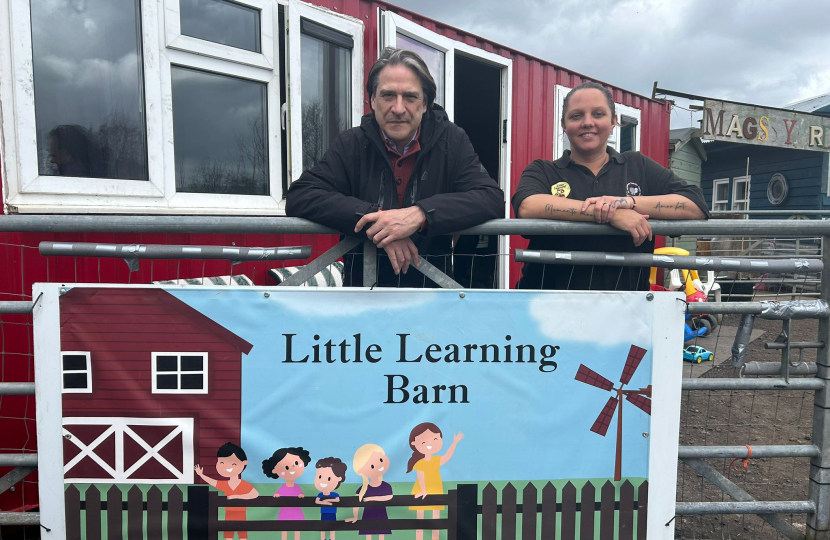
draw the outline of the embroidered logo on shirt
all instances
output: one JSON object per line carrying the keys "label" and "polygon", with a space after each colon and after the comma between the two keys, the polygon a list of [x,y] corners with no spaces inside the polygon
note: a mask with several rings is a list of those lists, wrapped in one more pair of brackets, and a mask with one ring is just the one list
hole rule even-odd
{"label": "embroidered logo on shirt", "polygon": [[640,186],[633,182],[631,182],[626,185],[626,195],[631,196],[640,196],[642,193]]}
{"label": "embroidered logo on shirt", "polygon": [[566,182],[558,182],[551,187],[551,191],[552,195],[560,197],[567,197],[570,192],[570,185]]}

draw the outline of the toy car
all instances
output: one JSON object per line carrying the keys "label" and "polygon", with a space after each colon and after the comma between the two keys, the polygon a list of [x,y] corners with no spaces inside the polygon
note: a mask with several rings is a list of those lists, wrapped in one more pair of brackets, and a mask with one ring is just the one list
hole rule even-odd
{"label": "toy car", "polygon": [[692,362],[701,363],[702,360],[713,361],[715,355],[710,351],[701,346],[691,345],[683,349],[683,359]]}

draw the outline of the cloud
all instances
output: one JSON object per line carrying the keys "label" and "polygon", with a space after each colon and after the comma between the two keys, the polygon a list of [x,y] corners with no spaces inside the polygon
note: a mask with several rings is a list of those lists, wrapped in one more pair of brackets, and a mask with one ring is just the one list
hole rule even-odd
{"label": "cloud", "polygon": [[[479,0],[472,9],[470,3],[439,0],[393,0],[397,5],[583,74],[631,91],[650,96],[654,80],[663,88],[722,99],[777,106],[830,91],[830,65],[825,61],[830,53],[830,40],[826,39],[830,11],[823,0],[806,0],[800,3],[697,0],[557,0],[504,2],[500,0]],[[672,115],[672,127],[692,126],[687,110]]]}
{"label": "cloud", "polygon": [[533,299],[530,304],[530,316],[537,322],[539,332],[550,338],[599,343],[608,346],[617,344],[640,343],[651,343],[651,309],[645,309],[647,302],[641,295],[614,294],[600,295],[596,304],[586,304],[586,296],[578,294],[543,294]]}
{"label": "cloud", "polygon": [[[309,293],[315,289],[304,288],[302,293],[291,291],[278,291],[271,294],[269,300],[278,305],[281,310],[289,310],[304,316],[334,318],[343,318],[346,313],[350,317],[366,313],[376,313],[381,320],[384,313],[392,311],[410,310],[422,307],[437,301],[437,293],[422,291],[417,294],[378,290],[368,292],[363,290],[349,291],[344,290],[338,294],[327,297],[327,302],[315,302]],[[332,293],[332,289],[324,289],[319,292]],[[302,300],[298,299],[299,294],[303,296]]]}

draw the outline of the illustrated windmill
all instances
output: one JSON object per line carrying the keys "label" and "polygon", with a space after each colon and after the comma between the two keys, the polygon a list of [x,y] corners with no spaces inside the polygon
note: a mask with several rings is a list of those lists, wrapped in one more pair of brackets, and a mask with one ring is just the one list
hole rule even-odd
{"label": "illustrated windmill", "polygon": [[623,408],[622,397],[649,415],[651,414],[651,385],[645,388],[625,390],[624,386],[628,384],[647,351],[632,344],[620,378],[620,387],[615,389],[613,383],[581,363],[575,378],[576,380],[607,391],[616,392],[616,396],[612,395],[589,430],[605,437],[616,408],[618,410],[617,436],[614,481],[621,481]]}

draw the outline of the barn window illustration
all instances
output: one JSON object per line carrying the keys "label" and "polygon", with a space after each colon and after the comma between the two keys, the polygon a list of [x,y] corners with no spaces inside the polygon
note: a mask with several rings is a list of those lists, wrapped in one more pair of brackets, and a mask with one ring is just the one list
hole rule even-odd
{"label": "barn window illustration", "polygon": [[62,362],[62,387],[64,393],[92,393],[92,378],[90,362],[90,352],[68,351],[61,353]]}
{"label": "barn window illustration", "polygon": [[153,352],[152,357],[152,393],[169,393],[196,394],[208,392],[207,372],[208,366],[208,354],[204,352]]}

